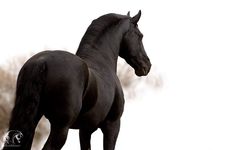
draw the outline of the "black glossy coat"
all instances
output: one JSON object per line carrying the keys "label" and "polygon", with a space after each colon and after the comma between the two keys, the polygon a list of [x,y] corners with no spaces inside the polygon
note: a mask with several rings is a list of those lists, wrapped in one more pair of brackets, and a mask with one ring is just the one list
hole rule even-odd
{"label": "black glossy coat", "polygon": [[[46,150],[52,150],[61,149],[65,142],[69,128],[80,129],[80,136],[81,150],[89,150],[91,134],[100,127],[104,135],[104,150],[114,150],[120,126],[120,120],[124,107],[124,98],[122,89],[116,73],[118,55],[122,57],[135,69],[135,72],[138,76],[147,75],[150,69],[151,64],[144,50],[142,43],[142,35],[137,27],[137,23],[141,15],[141,10],[137,15],[133,17],[114,14],[108,14],[100,17],[92,22],[82,39],[76,55],[63,51],[45,51],[37,54],[28,60],[22,68],[18,76],[15,106],[12,113],[9,130],[17,130],[22,132],[23,136],[21,140],[20,147],[14,147],[14,149],[19,149],[30,150],[35,128],[43,114],[50,121],[51,127],[50,135],[43,149]],[[4,149],[13,149],[6,144]]]}

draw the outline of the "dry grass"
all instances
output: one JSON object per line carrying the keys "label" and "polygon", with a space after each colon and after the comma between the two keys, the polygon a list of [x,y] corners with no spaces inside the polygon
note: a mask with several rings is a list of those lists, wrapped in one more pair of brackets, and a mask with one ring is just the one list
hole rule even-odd
{"label": "dry grass", "polygon": [[[15,90],[16,80],[18,73],[21,67],[25,61],[27,59],[24,57],[20,57],[10,61],[5,65],[4,66],[0,66],[0,137],[2,137],[6,132],[7,131],[11,113],[12,109],[14,105]],[[38,144],[45,135],[49,132],[49,128],[47,124],[45,117],[44,119],[41,119],[41,120],[37,127],[35,134],[35,139],[33,145],[33,147],[38,147]]]}

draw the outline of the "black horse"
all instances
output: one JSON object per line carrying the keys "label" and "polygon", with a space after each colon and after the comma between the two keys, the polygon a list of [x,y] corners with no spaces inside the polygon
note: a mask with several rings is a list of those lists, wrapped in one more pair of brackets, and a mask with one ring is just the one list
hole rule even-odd
{"label": "black horse", "polygon": [[[79,131],[81,150],[91,150],[90,143],[91,134],[100,127],[104,136],[104,150],[114,150],[116,141],[120,127],[120,120],[124,107],[124,97],[120,82],[116,74],[118,56],[124,58],[128,64],[134,68],[136,75],[141,76],[147,75],[150,69],[151,64],[142,44],[142,35],[138,28],[137,24],[141,15],[141,10],[134,18],[129,15],[106,14],[93,21],[87,30],[80,44],[76,55],[63,51],[46,51],[38,53],[29,59],[22,67],[18,76],[17,82],[15,106],[13,110],[10,122],[9,130],[16,130],[22,132],[23,136],[21,140],[20,147],[15,147],[15,149],[29,150],[31,147],[35,129],[40,119],[43,115],[49,120],[51,125],[50,134],[43,148],[45,150],[56,150],[61,149],[66,140],[69,128],[80,129]],[[4,149],[12,149],[6,144]]]}

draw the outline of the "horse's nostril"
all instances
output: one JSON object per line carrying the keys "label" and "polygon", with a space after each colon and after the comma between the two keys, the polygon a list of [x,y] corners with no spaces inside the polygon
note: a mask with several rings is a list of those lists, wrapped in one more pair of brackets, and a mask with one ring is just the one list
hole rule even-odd
{"label": "horse's nostril", "polygon": [[150,61],[149,62],[149,67],[150,69],[152,65]]}

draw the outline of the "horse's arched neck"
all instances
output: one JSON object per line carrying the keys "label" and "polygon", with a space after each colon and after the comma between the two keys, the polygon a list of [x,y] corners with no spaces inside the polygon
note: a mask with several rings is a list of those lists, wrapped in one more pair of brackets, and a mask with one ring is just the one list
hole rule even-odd
{"label": "horse's arched neck", "polygon": [[[76,55],[80,56],[83,59],[90,65],[94,67],[97,65],[100,67],[106,68],[107,67],[115,71],[116,71],[117,65],[117,61],[119,54],[119,52],[121,41],[125,32],[127,31],[129,26],[128,21],[129,20],[123,20],[118,24],[113,26],[105,31],[102,35],[98,35],[93,37],[87,37],[86,33],[83,38],[77,51]],[[92,38],[90,39],[87,38]]]}

